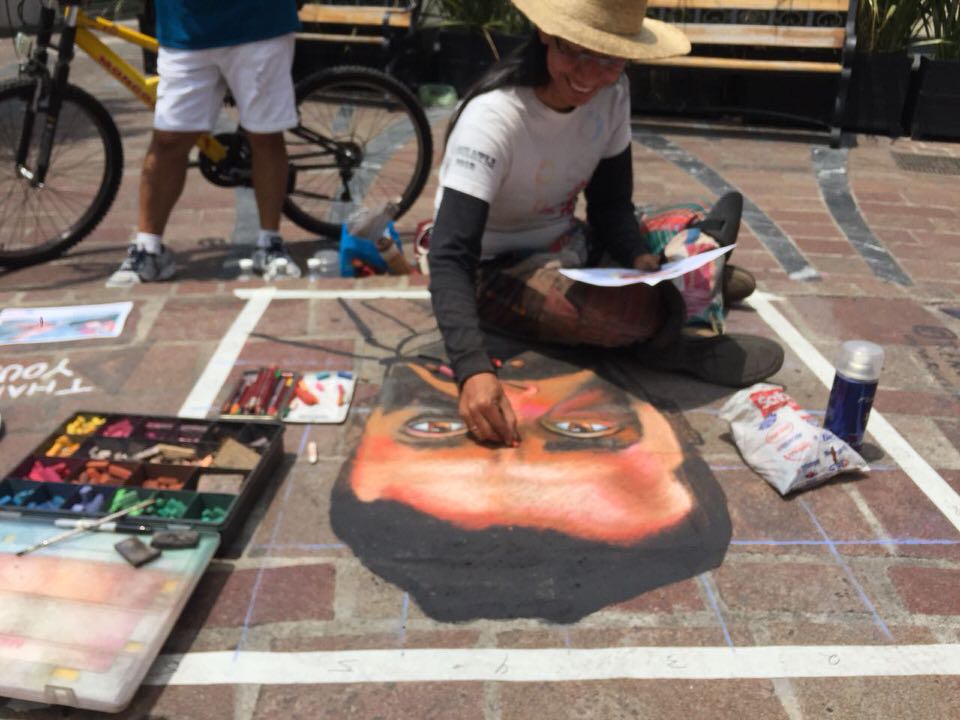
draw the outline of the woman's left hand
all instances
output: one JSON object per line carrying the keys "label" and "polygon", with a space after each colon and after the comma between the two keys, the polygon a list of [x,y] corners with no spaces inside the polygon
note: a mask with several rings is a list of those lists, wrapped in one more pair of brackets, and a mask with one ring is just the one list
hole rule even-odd
{"label": "woman's left hand", "polygon": [[633,268],[645,271],[657,271],[660,267],[660,258],[657,254],[648,253],[637,256],[634,260]]}

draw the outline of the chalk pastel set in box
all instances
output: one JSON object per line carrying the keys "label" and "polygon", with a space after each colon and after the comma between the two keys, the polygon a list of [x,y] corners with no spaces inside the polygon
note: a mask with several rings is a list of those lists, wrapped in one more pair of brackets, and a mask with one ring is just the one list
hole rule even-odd
{"label": "chalk pastel set in box", "polygon": [[216,533],[202,533],[195,549],[164,550],[158,558],[137,569],[113,548],[120,536],[111,532],[89,532],[20,558],[15,554],[21,547],[40,542],[51,534],[51,524],[37,519],[0,519],[0,678],[0,696],[118,713],[130,702],[219,544]]}
{"label": "chalk pastel set in box", "polygon": [[221,417],[246,418],[271,418],[293,423],[342,423],[346,418],[353,396],[355,384],[355,375],[348,371],[323,371],[302,373],[270,367],[247,371],[239,378],[221,408]]}
{"label": "chalk pastel set in box", "polygon": [[282,426],[276,423],[234,422],[80,412],[64,423],[0,481],[0,512],[64,519],[95,518],[122,510],[150,497],[156,501],[148,507],[131,513],[124,521],[157,530],[171,525],[216,531],[227,546],[240,528],[253,501],[282,455]]}
{"label": "chalk pastel set in box", "polygon": [[0,480],[0,669],[0,696],[112,712],[121,711],[130,701],[216,550],[229,546],[250,513],[251,507],[282,459],[282,424],[271,422],[202,420],[82,411],[69,418]]}

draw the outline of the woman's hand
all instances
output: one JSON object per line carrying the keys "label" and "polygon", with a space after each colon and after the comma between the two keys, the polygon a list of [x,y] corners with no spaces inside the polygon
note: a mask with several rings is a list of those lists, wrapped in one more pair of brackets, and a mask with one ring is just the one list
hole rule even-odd
{"label": "woman's hand", "polygon": [[487,371],[470,376],[463,384],[460,391],[459,412],[471,434],[480,442],[501,443],[511,447],[519,446],[520,440],[516,417],[501,384],[495,374]]}
{"label": "woman's hand", "polygon": [[634,260],[633,268],[645,271],[657,271],[660,267],[660,258],[657,254],[648,253],[637,256]]}

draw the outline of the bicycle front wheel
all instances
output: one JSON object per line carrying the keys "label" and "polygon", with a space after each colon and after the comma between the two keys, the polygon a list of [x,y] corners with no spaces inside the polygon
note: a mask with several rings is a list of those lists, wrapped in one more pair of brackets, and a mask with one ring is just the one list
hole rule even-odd
{"label": "bicycle front wheel", "polygon": [[291,186],[284,205],[284,214],[307,231],[339,238],[341,223],[360,207],[373,208],[388,202],[397,202],[401,216],[418,197],[428,177],[432,161],[432,138],[427,118],[413,94],[402,84],[382,72],[362,67],[335,67],[309,76],[296,85],[300,124],[285,134],[291,170]]}
{"label": "bicycle front wheel", "polygon": [[117,128],[102,104],[81,89],[71,85],[65,87],[47,173],[43,183],[31,182],[30,175],[35,165],[45,118],[42,114],[35,115],[26,161],[22,167],[16,163],[24,125],[35,92],[36,80],[22,79],[0,85],[0,266],[19,267],[41,262],[57,257],[89,234],[105,215],[114,200],[120,184],[123,165],[122,146]]}

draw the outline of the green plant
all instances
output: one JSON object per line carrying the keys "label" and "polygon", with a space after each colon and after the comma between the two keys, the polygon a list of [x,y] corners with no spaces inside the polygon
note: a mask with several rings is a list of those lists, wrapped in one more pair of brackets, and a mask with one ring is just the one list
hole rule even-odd
{"label": "green plant", "polygon": [[858,6],[856,30],[857,36],[857,50],[866,53],[885,53],[905,51],[916,36],[922,25],[923,11],[923,2],[929,2],[933,0],[861,0]]}
{"label": "green plant", "polygon": [[441,27],[458,27],[479,33],[484,37],[493,57],[499,61],[500,54],[490,32],[497,31],[509,34],[521,34],[529,28],[528,21],[514,6],[510,0],[427,0],[422,16],[437,21]]}
{"label": "green plant", "polygon": [[424,9],[425,13],[438,19],[441,25],[463,27],[474,30],[500,31],[507,33],[521,33],[527,27],[526,20],[509,0],[428,0]]}
{"label": "green plant", "polygon": [[942,59],[960,60],[960,0],[923,0],[921,19],[925,39],[917,43],[917,47],[931,46],[935,49],[935,58]]}

